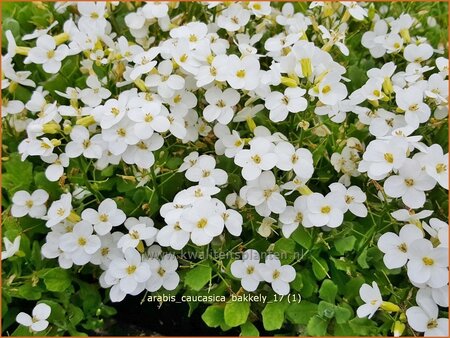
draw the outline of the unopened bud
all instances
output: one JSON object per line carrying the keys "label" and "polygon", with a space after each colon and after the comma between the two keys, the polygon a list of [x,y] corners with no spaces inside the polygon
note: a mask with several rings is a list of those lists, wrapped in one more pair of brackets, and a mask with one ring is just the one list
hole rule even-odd
{"label": "unopened bud", "polygon": [[16,54],[23,55],[23,56],[27,56],[31,48],[30,47],[18,46],[16,48]]}
{"label": "unopened bud", "polygon": [[406,43],[410,43],[411,40],[409,30],[407,29],[402,29],[401,31],[400,29],[400,34],[403,39]]}
{"label": "unopened bud", "polygon": [[256,127],[256,125],[252,117],[248,116],[246,120],[248,127],[251,132],[253,132]]}
{"label": "unopened bud", "polygon": [[285,86],[292,87],[297,87],[297,82],[293,79],[289,77],[286,77],[282,76],[281,79],[281,83],[285,85]]}
{"label": "unopened bud", "polygon": [[388,312],[400,312],[400,310],[401,310],[399,306],[391,302],[389,302],[383,301],[381,305],[381,309],[382,309]]}
{"label": "unopened bud", "polygon": [[64,33],[59,34],[55,36],[54,37],[54,38],[56,45],[60,45],[69,40],[69,34],[64,32]]}
{"label": "unopened bud", "polygon": [[313,192],[310,188],[305,185],[303,186],[302,186],[297,189],[301,195],[309,195],[313,193]]}
{"label": "unopened bud", "polygon": [[93,116],[91,115],[80,118],[76,122],[76,124],[79,125],[86,127],[87,127],[96,123],[96,122]]}
{"label": "unopened bud", "polygon": [[302,73],[304,77],[308,77],[312,75],[312,68],[311,59],[309,58],[304,58],[300,60],[301,65]]}
{"label": "unopened bud", "polygon": [[134,82],[134,83],[141,91],[146,92],[147,90],[147,88],[144,81],[141,79],[136,79]]}
{"label": "unopened bud", "polygon": [[405,329],[405,324],[399,321],[396,321],[394,325],[393,330],[394,337],[400,337],[403,333]]}
{"label": "unopened bud", "polygon": [[67,218],[70,222],[75,223],[79,222],[81,219],[81,218],[76,212],[72,210],[68,217]]}
{"label": "unopened bud", "polygon": [[61,131],[61,127],[58,123],[54,122],[50,122],[45,124],[42,126],[42,131],[46,134],[55,134]]}
{"label": "unopened bud", "polygon": [[382,86],[384,93],[388,95],[392,93],[393,93],[393,85],[391,80],[390,77],[385,77],[383,82]]}
{"label": "unopened bud", "polygon": [[60,145],[61,145],[61,141],[57,139],[52,139],[51,142],[54,147],[56,147]]}

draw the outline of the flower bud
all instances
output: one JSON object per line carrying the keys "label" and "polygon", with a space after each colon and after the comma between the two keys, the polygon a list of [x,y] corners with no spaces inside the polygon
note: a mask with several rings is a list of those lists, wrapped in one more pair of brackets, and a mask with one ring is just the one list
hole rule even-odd
{"label": "flower bud", "polygon": [[31,48],[30,47],[18,46],[16,48],[16,54],[23,55],[23,56],[27,56]]}
{"label": "flower bud", "polygon": [[302,186],[297,189],[301,195],[309,195],[313,193],[311,189],[305,185]]}
{"label": "flower bud", "polygon": [[400,337],[403,333],[405,329],[405,324],[399,321],[396,321],[394,325],[393,330],[394,337]]}
{"label": "flower bud", "polygon": [[309,58],[304,58],[300,60],[302,72],[304,76],[304,77],[308,77],[312,75],[312,68],[311,59]]}
{"label": "flower bud", "polygon": [[90,126],[91,125],[96,123],[96,122],[93,116],[91,115],[80,118],[76,122],[76,124],[79,125],[86,127]]}
{"label": "flower bud", "polygon": [[398,312],[400,311],[400,307],[397,305],[391,302],[382,301],[384,302],[381,305],[381,309],[382,309],[388,312]]}
{"label": "flower bud", "polygon": [[55,134],[61,131],[61,127],[58,123],[54,122],[50,122],[45,124],[42,126],[42,131],[46,134]]}
{"label": "flower bud", "polygon": [[64,32],[64,33],[59,34],[53,37],[55,41],[56,45],[60,45],[69,40],[69,34]]}
{"label": "flower bud", "polygon": [[79,222],[81,219],[81,217],[72,210],[68,217],[67,218],[70,222],[75,223]]}
{"label": "flower bud", "polygon": [[247,117],[246,121],[250,131],[253,132],[256,127],[256,125],[254,121],[251,117]]}
{"label": "flower bud", "polygon": [[283,77],[282,75],[281,79],[281,83],[285,85],[285,86],[292,87],[297,87],[297,82],[293,79],[290,77]]}
{"label": "flower bud", "polygon": [[134,82],[134,83],[141,91],[146,92],[147,90],[147,88],[144,81],[141,79],[136,79]]}

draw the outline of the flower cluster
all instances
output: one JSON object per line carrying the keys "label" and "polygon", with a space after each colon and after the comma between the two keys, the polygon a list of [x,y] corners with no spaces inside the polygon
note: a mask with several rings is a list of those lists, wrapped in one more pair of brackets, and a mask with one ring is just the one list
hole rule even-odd
{"label": "flower cluster", "polygon": [[[379,308],[407,318],[394,320],[394,335],[402,335],[406,321],[412,330],[429,335],[448,335],[447,321],[439,316],[439,307],[448,307],[448,227],[440,207],[428,212],[432,193],[448,190],[448,154],[445,146],[426,135],[445,124],[448,114],[448,59],[424,37],[413,35],[420,22],[407,13],[388,18],[385,8],[376,13],[375,6],[354,2],[301,4],[285,3],[253,2],[203,3],[189,21],[184,13],[176,14],[178,2],[127,3],[119,25],[115,18],[120,2],[69,2],[55,4],[55,11],[66,19],[22,37],[7,29],[2,66],[2,123],[19,140],[16,146],[22,160],[40,164],[47,181],[55,183],[59,194],[43,189],[13,191],[9,212],[14,218],[29,217],[45,223],[47,233],[40,252],[46,259],[56,259],[62,269],[91,264],[112,301],[121,301],[128,295],[185,288],[183,268],[193,268],[199,261],[180,260],[181,250],[203,251],[216,274],[208,274],[211,288],[215,277],[224,280],[230,295],[243,290],[250,292],[261,290],[287,296],[308,257],[318,262],[318,276],[324,269],[320,255],[308,252],[316,245],[332,249],[323,236],[338,236],[348,230],[366,237],[347,225],[370,219],[374,232],[384,231],[378,238],[370,232],[370,244],[377,241],[385,266],[390,270],[404,268],[416,294],[417,307],[402,298],[384,302],[377,284],[361,284],[358,317],[372,317]],[[347,60],[355,61],[349,42],[354,39],[353,24],[368,26],[357,46],[380,63],[358,61],[358,80],[349,70]],[[40,303],[31,316],[20,313],[16,321],[34,331],[45,330],[50,312]],[[307,249],[299,260],[282,263],[275,253],[281,240]],[[65,73],[70,62],[77,64],[72,73],[81,75],[78,80],[54,88],[48,83]],[[220,261],[208,257],[213,250],[235,250],[243,251],[243,259]],[[2,260],[13,256],[20,250],[20,235],[13,240],[6,238]],[[383,214],[390,215],[388,233],[373,220]],[[316,232],[308,249],[299,231]],[[40,79],[26,67],[36,67],[46,80]],[[351,269],[339,269],[354,277]],[[19,95],[21,90],[29,91],[31,95]]]}

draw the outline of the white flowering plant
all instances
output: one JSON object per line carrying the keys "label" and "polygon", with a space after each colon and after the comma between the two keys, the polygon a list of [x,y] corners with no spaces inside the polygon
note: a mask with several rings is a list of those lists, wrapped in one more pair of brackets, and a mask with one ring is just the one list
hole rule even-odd
{"label": "white flowering plant", "polygon": [[[2,334],[23,335],[113,335],[117,326],[126,327],[127,312],[138,318],[140,333],[229,335],[448,336],[448,7],[446,3],[273,2],[5,2],[2,7]],[[187,317],[198,332],[185,332]]]}

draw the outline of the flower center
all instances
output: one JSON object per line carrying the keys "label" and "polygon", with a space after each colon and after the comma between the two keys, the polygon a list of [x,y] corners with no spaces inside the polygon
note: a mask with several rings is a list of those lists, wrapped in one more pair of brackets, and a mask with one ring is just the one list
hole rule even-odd
{"label": "flower center", "polygon": [[138,268],[134,265],[131,265],[127,267],[126,271],[128,275],[132,275],[136,270]]}
{"label": "flower center", "polygon": [[90,148],[88,147],[92,144],[91,143],[89,139],[85,139],[87,140],[84,140],[82,144],[84,149]]}
{"label": "flower center", "polygon": [[130,237],[133,239],[138,239],[140,238],[139,233],[138,231],[134,230],[130,232]]}
{"label": "flower center", "polygon": [[152,114],[148,113],[145,115],[144,121],[145,119],[145,122],[149,123],[153,121],[154,117],[153,118]]}
{"label": "flower center", "polygon": [[201,189],[196,189],[194,192],[194,196],[197,198],[203,197],[203,193]]}
{"label": "flower center", "polygon": [[280,272],[277,270],[274,271],[272,276],[274,280],[279,278],[280,276]]}
{"label": "flower center", "polygon": [[261,157],[259,155],[255,155],[250,158],[257,164],[260,164],[261,162]]}
{"label": "flower center", "polygon": [[264,196],[267,200],[272,194],[274,192],[270,189],[266,189],[268,190],[264,190]]}
{"label": "flower center", "polygon": [[55,51],[53,50],[49,50],[47,53],[47,55],[48,59],[52,59],[54,57],[55,53]]}
{"label": "flower center", "polygon": [[407,251],[407,247],[406,243],[402,243],[397,247],[401,252],[406,253]]}
{"label": "flower center", "polygon": [[447,170],[447,166],[443,163],[440,163],[436,165],[436,171],[438,174],[442,174],[441,173],[446,171]]}
{"label": "flower center", "polygon": [[379,90],[374,90],[373,93],[374,96],[379,97],[380,95],[381,94]]}
{"label": "flower center", "polygon": [[410,178],[404,180],[406,186],[410,187],[414,185],[414,180]]}
{"label": "flower center", "polygon": [[107,222],[109,218],[107,214],[102,214],[99,216],[99,220],[102,222]]}
{"label": "flower center", "polygon": [[253,5],[253,8],[256,10],[260,10],[261,9],[261,5],[258,3],[257,3]]}
{"label": "flower center", "polygon": [[197,228],[201,229],[205,228],[208,222],[208,220],[204,218],[201,218],[197,223]]}
{"label": "flower center", "polygon": [[166,271],[161,267],[160,267],[157,272],[159,276],[163,277]]}
{"label": "flower center", "polygon": [[111,113],[115,116],[118,116],[120,112],[118,108],[114,107],[111,109]]}
{"label": "flower center", "polygon": [[393,163],[394,159],[393,154],[391,153],[385,153],[384,156],[385,161],[389,163]]}
{"label": "flower center", "polygon": [[303,214],[300,212],[298,212],[296,216],[295,221],[300,223],[301,221],[302,223],[303,218]]}
{"label": "flower center", "polygon": [[174,103],[176,104],[180,103],[182,98],[181,99],[181,94],[180,96],[179,94],[175,96],[173,100]]}
{"label": "flower center", "polygon": [[199,40],[198,39],[196,35],[195,34],[191,34],[189,37],[189,41],[191,42],[195,42]]}
{"label": "flower center", "polygon": [[329,85],[324,86],[322,89],[322,93],[324,94],[328,94],[326,93],[330,92],[331,88]]}
{"label": "flower center", "polygon": [[407,108],[411,111],[417,111],[419,108],[418,104],[413,104],[414,105],[411,105]]}
{"label": "flower center", "polygon": [[325,207],[324,205],[321,209],[321,213],[326,214],[330,213],[331,209],[331,207],[327,205]]}
{"label": "flower center", "polygon": [[65,213],[65,209],[61,208],[58,208],[56,213],[57,213],[58,216],[62,217]]}
{"label": "flower center", "polygon": [[243,140],[239,139],[237,140],[236,140],[234,144],[236,148],[237,147],[240,147],[242,145],[242,141]]}
{"label": "flower center", "polygon": [[181,54],[180,61],[180,62],[184,62],[183,63],[187,61],[188,57],[188,55],[187,54],[183,54],[182,56]]}
{"label": "flower center", "polygon": [[255,269],[254,270],[254,266],[248,266],[246,270],[246,273],[250,275],[251,274],[253,273]]}
{"label": "flower center", "polygon": [[32,208],[34,203],[33,200],[27,200],[25,203],[26,207],[28,208]]}
{"label": "flower center", "polygon": [[92,12],[90,15],[91,18],[94,19],[98,19],[99,18],[99,14],[96,12]]}
{"label": "flower center", "polygon": [[238,70],[236,73],[236,76],[239,78],[244,78],[246,74],[246,71],[244,69],[240,69],[242,70]]}
{"label": "flower center", "polygon": [[109,254],[109,248],[107,247],[105,247],[100,250],[102,251],[100,251],[102,256],[105,256]]}
{"label": "flower center", "polygon": [[429,329],[436,328],[438,325],[437,321],[435,320],[437,319],[431,319],[427,324],[427,328]]}
{"label": "flower center", "polygon": [[354,197],[349,195],[345,195],[345,201],[347,204],[351,204],[354,200]]}
{"label": "flower center", "polygon": [[432,258],[428,257],[423,257],[422,262],[423,260],[423,263],[427,266],[432,266],[434,264],[434,260]]}
{"label": "flower center", "polygon": [[208,170],[202,170],[202,177],[203,177],[205,178],[210,176],[210,171]]}
{"label": "flower center", "polygon": [[217,101],[216,106],[221,108],[226,107],[226,103],[221,99]]}
{"label": "flower center", "polygon": [[85,246],[87,244],[87,240],[83,237],[79,237],[78,240],[78,245],[81,246]]}
{"label": "flower center", "polygon": [[294,164],[299,160],[299,156],[297,154],[293,154],[291,158],[291,162]]}

